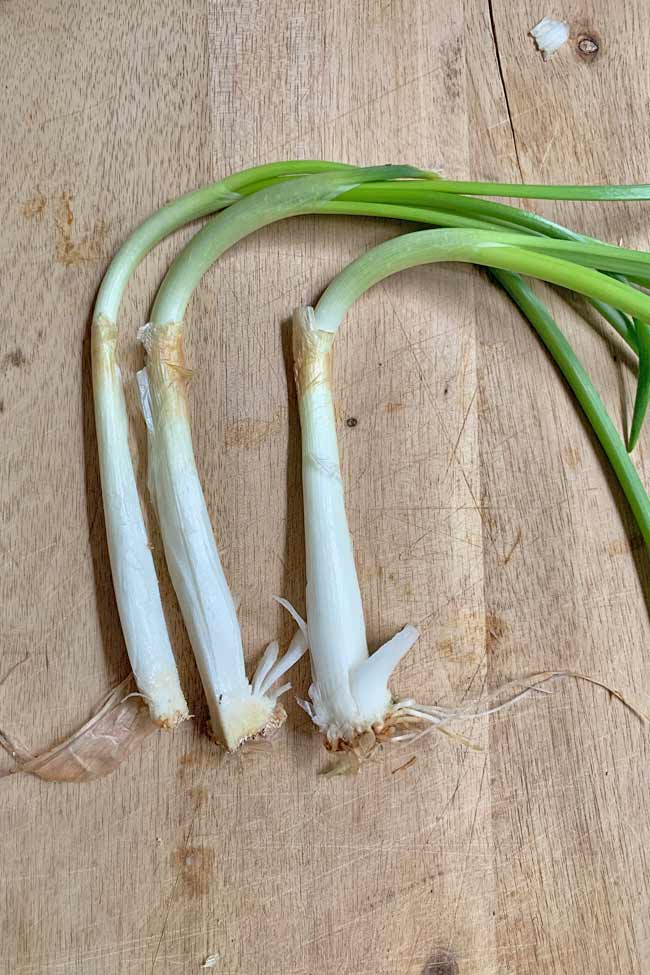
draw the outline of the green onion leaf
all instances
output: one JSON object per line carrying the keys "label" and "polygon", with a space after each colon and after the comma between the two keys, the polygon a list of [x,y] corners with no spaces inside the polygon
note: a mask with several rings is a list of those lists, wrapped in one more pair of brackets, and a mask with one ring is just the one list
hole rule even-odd
{"label": "green onion leaf", "polygon": [[639,345],[639,366],[638,381],[628,442],[628,449],[630,453],[637,444],[647,411],[650,398],[650,326],[647,322],[635,319],[636,328]]}

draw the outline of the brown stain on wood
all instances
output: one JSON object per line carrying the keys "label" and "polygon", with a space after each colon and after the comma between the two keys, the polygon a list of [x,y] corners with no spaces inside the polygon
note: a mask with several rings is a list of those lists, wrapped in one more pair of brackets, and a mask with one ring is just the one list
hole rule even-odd
{"label": "brown stain on wood", "polygon": [[449,658],[453,656],[453,641],[449,639],[437,641],[436,648],[438,655],[445,658]]}
{"label": "brown stain on wood", "polygon": [[188,751],[181,756],[179,760],[176,772],[176,776],[179,781],[183,781],[191,778],[193,774],[193,769],[200,766],[200,761],[199,754]]}
{"label": "brown stain on wood", "polygon": [[459,975],[459,968],[457,958],[454,952],[449,949],[440,947],[435,947],[422,970],[422,975]]}
{"label": "brown stain on wood", "polygon": [[204,770],[214,768],[215,764],[215,757],[213,749],[207,754],[198,749],[195,753],[190,751],[186,752],[179,758],[176,770],[176,777],[179,782],[185,782],[190,785],[198,769]]}
{"label": "brown stain on wood", "polygon": [[612,540],[607,547],[608,554],[615,556],[627,556],[632,552],[636,551],[642,548],[644,544],[643,537],[639,534],[633,534],[630,538],[624,537]]}
{"label": "brown stain on wood", "polygon": [[196,763],[194,762],[190,753],[187,753],[180,758],[176,771],[176,777],[179,782],[183,782],[191,778],[193,773],[192,770]]}
{"label": "brown stain on wood", "polygon": [[488,612],[485,617],[486,635],[486,646],[487,650],[492,650],[501,638],[507,634],[509,630],[508,624],[501,618],[492,612]]}
{"label": "brown stain on wood", "polygon": [[21,211],[25,219],[41,221],[47,206],[47,199],[43,193],[37,189],[36,193],[21,204]]}
{"label": "brown stain on wood", "polygon": [[198,754],[191,751],[188,751],[181,756],[179,760],[179,766],[188,767],[192,767],[200,765]]}
{"label": "brown stain on wood", "polygon": [[402,411],[405,407],[405,404],[398,402],[387,402],[384,406],[385,413],[392,414]]}
{"label": "brown stain on wood", "polygon": [[209,795],[206,788],[200,786],[192,787],[189,792],[190,797],[196,809],[203,807],[207,803]]}
{"label": "brown stain on wood", "polygon": [[582,454],[580,448],[573,446],[562,448],[561,455],[566,466],[571,470],[575,469],[582,463]]}
{"label": "brown stain on wood", "polygon": [[215,851],[210,848],[198,846],[183,846],[174,850],[171,855],[171,864],[179,869],[179,883],[184,891],[190,898],[195,899],[205,895],[208,891],[215,858]]}
{"label": "brown stain on wood", "polygon": [[11,352],[6,354],[3,361],[5,366],[10,366],[14,368],[20,368],[28,364],[28,360],[23,351],[19,347]]}
{"label": "brown stain on wood", "polygon": [[95,262],[101,257],[103,244],[107,235],[107,225],[101,220],[96,222],[91,233],[75,240],[72,231],[74,219],[72,208],[73,195],[65,190],[55,198],[55,260],[60,264],[66,267],[73,267],[85,263]]}
{"label": "brown stain on wood", "polygon": [[259,446],[269,437],[281,429],[281,421],[280,416],[276,416],[270,420],[260,420],[252,418],[245,418],[229,423],[225,430],[225,442],[226,448],[236,448],[251,449]]}

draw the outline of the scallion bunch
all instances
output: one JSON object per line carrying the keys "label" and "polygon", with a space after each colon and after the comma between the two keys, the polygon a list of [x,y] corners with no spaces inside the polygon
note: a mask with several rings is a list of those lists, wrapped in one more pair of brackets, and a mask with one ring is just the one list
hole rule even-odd
{"label": "scallion bunch", "polygon": [[[521,209],[479,198],[483,195],[554,199],[615,200],[650,199],[650,186],[608,187],[554,187],[449,181],[411,167],[358,168],[336,163],[309,161],[272,164],[248,170],[180,198],[152,216],[124,244],[109,267],[98,294],[92,328],[94,398],[105,516],[114,586],[127,649],[138,687],[156,724],[171,728],[188,715],[168,635],[128,446],[128,424],[116,348],[119,304],[131,274],[154,245],[186,222],[219,211],[182,250],[166,276],[141,337],[147,353],[146,369],[138,377],[148,433],[150,494],[159,519],[167,561],[203,681],[215,734],[231,749],[277,725],[284,715],[277,701],[288,685],[279,681],[310,645],[314,681],[309,709],[331,746],[384,726],[397,714],[387,684],[392,670],[417,637],[414,627],[407,627],[372,656],[368,656],[359,591],[346,521],[331,400],[331,348],[335,331],[351,302],[374,282],[402,268],[437,260],[458,260],[487,266],[527,317],[559,365],[595,429],[625,491],[646,539],[650,539],[649,500],[615,427],[562,333],[521,276],[536,277],[583,294],[639,357],[639,381],[628,447],[638,438],[650,394],[650,300],[640,288],[650,286],[650,265],[647,255],[604,244]],[[274,221],[303,213],[344,214],[393,219],[443,228],[396,238],[355,262],[335,280],[316,307],[296,314],[294,334],[302,426],[308,575],[307,622],[294,612],[299,628],[283,658],[275,641],[269,645],[250,682],[246,676],[239,624],[218,553],[194,462],[186,389],[187,374],[183,351],[183,321],[193,291],[216,258],[246,235]]]}

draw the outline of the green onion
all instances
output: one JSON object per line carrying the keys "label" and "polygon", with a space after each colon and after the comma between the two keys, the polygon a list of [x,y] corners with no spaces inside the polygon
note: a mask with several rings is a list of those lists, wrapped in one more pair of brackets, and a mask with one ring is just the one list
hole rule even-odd
{"label": "green onion", "polygon": [[[611,256],[617,248],[606,245],[575,244],[530,236],[480,230],[431,230],[404,235],[380,245],[350,265],[336,278],[336,287],[328,288],[319,305],[323,315],[327,312],[332,322],[339,321],[327,329],[334,332],[346,307],[373,284],[400,270],[437,260],[460,261],[520,272],[609,303],[634,317],[650,318],[650,296],[593,268],[627,267],[635,264],[639,252],[628,252],[632,257],[623,254],[619,261]],[[577,263],[584,247],[585,266]]]}
{"label": "green onion", "polygon": [[[581,365],[544,306],[514,272],[521,272],[609,302],[632,315],[650,316],[650,298],[626,284],[614,280],[599,272],[541,252],[552,241],[480,230],[432,230],[405,235],[380,245],[350,264],[326,289],[315,309],[301,308],[294,314],[294,354],[302,437],[304,511],[307,569],[307,621],[301,621],[309,644],[314,679],[306,709],[332,749],[357,752],[363,742],[388,739],[406,720],[432,721],[431,709],[411,701],[393,701],[388,684],[392,672],[418,636],[414,627],[407,626],[370,657],[366,641],[364,616],[346,515],[339,463],[331,381],[331,353],[334,336],[352,303],[373,285],[400,270],[427,263],[453,261],[481,264],[496,269],[496,277],[533,324],[570,384],[608,455],[646,540],[650,542],[650,502],[619,435]],[[589,254],[601,260],[605,253],[600,249]]]}
{"label": "green onion", "polygon": [[[328,207],[328,212],[334,212],[351,202],[372,204],[379,207],[388,204],[404,207],[410,204],[414,215],[405,219],[456,228],[469,227],[518,230],[537,235],[577,242],[603,243],[576,233],[538,215],[507,205],[455,195],[438,193],[429,188],[438,184],[412,181],[399,187],[399,195],[380,184],[370,187],[362,187],[344,194]],[[595,299],[588,299],[601,316],[619,333],[637,355],[638,344],[631,320],[619,311]],[[392,216],[377,211],[376,215]],[[343,208],[340,212],[352,212]],[[427,220],[427,213],[433,216]],[[368,215],[369,210],[361,209]]]}

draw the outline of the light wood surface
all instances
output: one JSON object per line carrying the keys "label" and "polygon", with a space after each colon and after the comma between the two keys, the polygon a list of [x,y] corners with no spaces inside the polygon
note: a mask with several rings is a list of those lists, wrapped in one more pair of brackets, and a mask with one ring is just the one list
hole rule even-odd
{"label": "light wood surface", "polygon": [[[527,0],[346,3],[64,0],[6,0],[0,6],[2,289],[0,348],[0,678],[0,726],[38,749],[69,733],[128,669],[108,571],[91,406],[88,325],[95,289],[114,249],[148,213],[185,190],[255,162],[306,155],[365,163],[407,160],[460,177],[547,181],[646,181],[648,157],[648,49],[642,0],[570,6],[572,40],[545,65],[526,32],[546,12]],[[648,736],[638,722],[599,690],[569,683],[547,697],[464,729],[483,751],[467,750],[434,735],[416,747],[388,748],[356,778],[322,778],[326,755],[296,704],[274,748],[228,760],[205,737],[206,710],[153,523],[152,535],[171,635],[195,721],[149,741],[113,777],[84,786],[46,784],[25,775],[0,780],[0,971],[9,975],[168,975],[197,972],[210,954],[220,975],[612,975],[650,972]],[[447,266],[408,272],[375,289],[355,307],[336,345],[336,379],[343,472],[372,647],[410,620],[424,633],[397,676],[395,687],[441,703],[470,699],[512,677],[562,665],[594,674],[649,707],[648,561],[627,507],[570,397],[530,330],[484,274]],[[220,261],[192,301],[188,339],[196,452],[227,575],[239,595],[246,650],[253,663],[267,640],[292,628],[270,597],[279,592],[303,607],[304,570],[297,416],[289,375],[288,319],[295,304],[311,300],[346,261],[395,231],[388,224],[338,219],[298,219],[254,236]],[[629,411],[633,384],[630,359],[556,293],[548,298],[620,423]],[[135,406],[133,375],[141,357],[134,340],[158,281],[187,232],[162,245],[137,273],[124,302],[121,351],[141,480],[144,474],[143,431]],[[648,246],[649,206],[540,204],[536,209],[610,240]],[[598,55],[586,61],[575,49],[582,36],[597,37]],[[649,484],[646,433],[635,457]],[[294,680],[303,694],[309,680],[305,662]]]}

